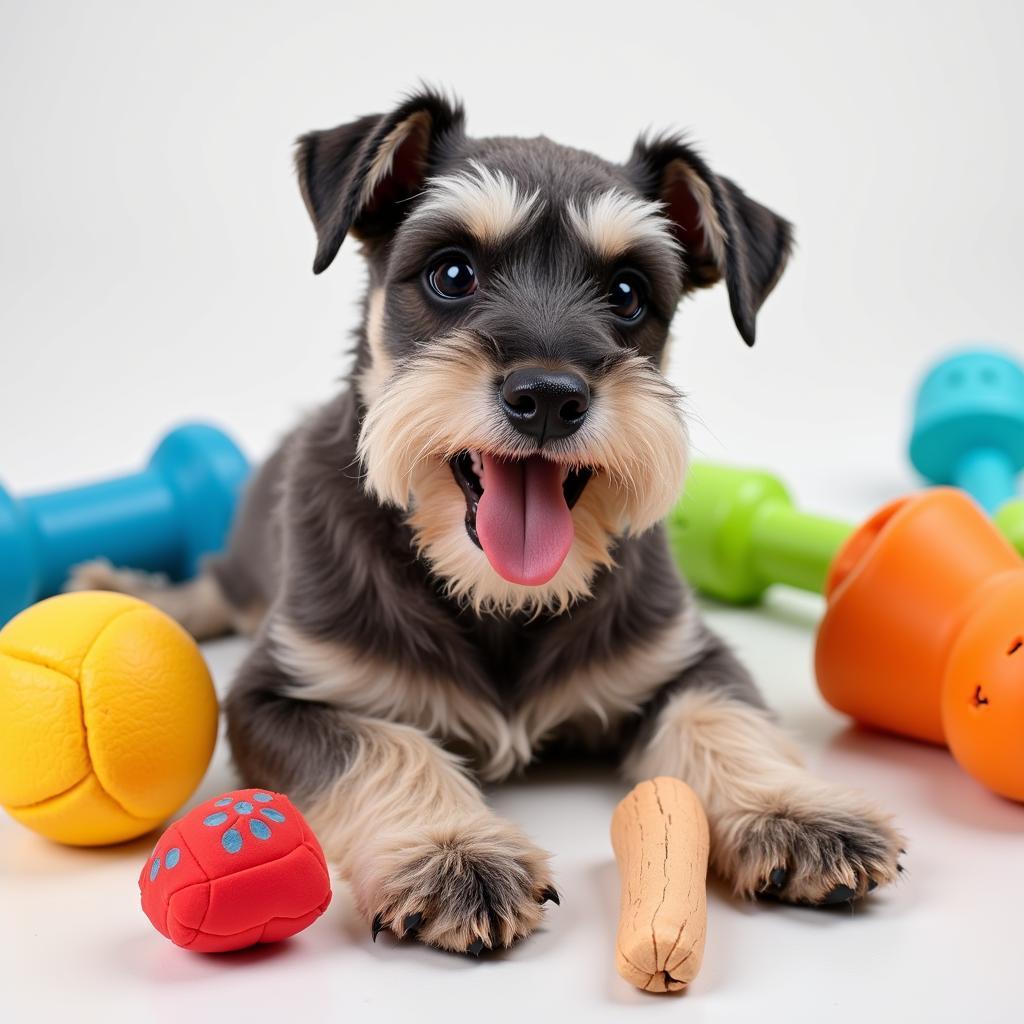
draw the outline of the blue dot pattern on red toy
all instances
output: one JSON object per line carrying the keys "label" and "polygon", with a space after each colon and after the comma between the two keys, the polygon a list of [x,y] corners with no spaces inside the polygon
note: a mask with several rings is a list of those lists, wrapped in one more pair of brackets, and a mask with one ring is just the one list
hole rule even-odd
{"label": "blue dot pattern on red toy", "polygon": [[173,847],[167,851],[162,860],[160,856],[154,856],[150,866],[149,877],[150,882],[154,882],[162,868],[167,871],[175,869],[180,862],[181,850],[177,847]]}
{"label": "blue dot pattern on red toy", "polygon": [[271,829],[266,823],[258,819],[248,819],[249,830],[256,839],[263,841],[268,840],[271,835]]}
{"label": "blue dot pattern on red toy", "polygon": [[221,843],[226,852],[230,854],[236,854],[241,850],[243,843],[243,839],[241,833],[236,829],[232,827],[224,832],[221,838]]}
{"label": "blue dot pattern on red toy", "polygon": [[[257,818],[248,817],[254,813],[255,807],[252,801],[263,804],[271,803],[274,798],[272,794],[260,791],[252,794],[251,800],[237,800],[229,794],[219,798],[213,803],[213,807],[225,807],[233,803],[232,811],[237,815],[246,817],[249,833],[260,842],[271,839],[272,829],[267,823]],[[244,836],[236,820],[221,835],[221,846],[230,854],[237,854],[243,848]],[[210,814],[203,819],[203,824],[209,827],[218,827],[228,822],[229,814],[223,811],[219,811]],[[274,808],[264,806],[260,808],[260,814],[275,823],[283,823],[286,819],[285,815]]]}
{"label": "blue dot pattern on red toy", "polygon": [[[246,817],[249,833],[258,841],[268,841],[272,835],[272,827],[258,818],[250,817],[255,809],[252,803],[246,800],[237,800],[229,794],[214,801],[213,807],[224,807],[233,803],[233,811]],[[155,881],[161,870],[172,870],[180,864],[181,852],[180,847],[172,847],[162,857],[154,856],[148,876],[150,882]],[[244,842],[243,833],[232,824],[221,836],[221,846],[231,855],[241,852]],[[216,811],[203,818],[203,824],[208,827],[217,827],[227,822],[229,815],[223,811]],[[272,807],[260,807],[260,813],[272,822],[279,823],[286,821],[285,815]],[[261,791],[252,794],[252,801],[265,804],[273,801],[273,795]]]}

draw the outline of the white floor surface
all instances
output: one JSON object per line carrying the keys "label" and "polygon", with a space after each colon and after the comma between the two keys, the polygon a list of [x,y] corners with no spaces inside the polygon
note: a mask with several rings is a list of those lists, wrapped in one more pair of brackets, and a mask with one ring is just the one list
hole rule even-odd
{"label": "white floor surface", "polygon": [[[850,1021],[1019,1021],[1019,980],[1024,891],[1016,876],[1024,860],[1024,809],[990,795],[965,776],[943,751],[856,730],[823,706],[809,670],[816,601],[780,595],[758,612],[709,607],[708,616],[758,668],[766,689],[822,776],[861,787],[884,801],[908,836],[907,870],[899,886],[877,892],[859,907],[821,911],[738,902],[715,882],[710,888],[708,945],[702,973],[683,997],[655,997],[636,992],[618,978],[612,961],[619,885],[608,837],[609,818],[623,787],[604,770],[586,765],[542,769],[492,792],[493,804],[554,853],[562,906],[549,908],[545,927],[517,949],[477,961],[380,936],[375,945],[340,884],[329,912],[305,933],[280,946],[213,958],[177,950],[150,927],[138,904],[137,877],[153,838],[110,849],[86,851],[60,848],[0,818],[0,1004],[8,1021],[283,1021],[291,1016],[313,1021],[563,1021]],[[244,651],[245,642],[230,639],[205,646],[221,690]],[[195,801],[235,785],[223,742]]]}

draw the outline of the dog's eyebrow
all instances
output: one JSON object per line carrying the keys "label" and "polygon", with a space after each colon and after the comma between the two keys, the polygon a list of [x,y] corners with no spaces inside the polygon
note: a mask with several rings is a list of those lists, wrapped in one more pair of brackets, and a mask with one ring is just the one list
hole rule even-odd
{"label": "dog's eyebrow", "polygon": [[571,199],[566,208],[570,224],[579,237],[603,259],[611,260],[636,247],[652,243],[679,253],[682,248],[673,233],[670,221],[663,214],[663,204],[646,200],[615,189],[610,189],[579,202]]}
{"label": "dog's eyebrow", "polygon": [[526,226],[540,210],[539,192],[527,193],[512,177],[501,171],[494,171],[475,161],[470,161],[470,170],[429,179],[424,199],[408,218],[408,223],[439,217],[457,222],[482,244],[493,245]]}

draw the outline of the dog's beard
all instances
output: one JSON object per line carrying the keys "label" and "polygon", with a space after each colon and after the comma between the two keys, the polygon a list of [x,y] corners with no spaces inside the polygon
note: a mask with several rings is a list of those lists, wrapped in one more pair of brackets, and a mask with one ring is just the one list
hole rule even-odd
{"label": "dog's beard", "polygon": [[510,581],[492,565],[493,554],[476,546],[467,531],[467,499],[452,473],[452,461],[473,451],[509,459],[538,458],[537,448],[510,425],[498,407],[495,384],[503,371],[487,357],[483,344],[469,333],[454,332],[401,364],[376,390],[362,425],[359,443],[367,490],[380,500],[406,510],[418,550],[444,582],[449,593],[482,613],[560,612],[590,593],[597,570],[612,566],[615,539],[649,529],[665,515],[679,494],[686,466],[688,442],[677,393],[652,364],[638,355],[624,354],[594,382],[595,398],[584,425],[574,435],[545,445],[543,456],[589,477],[571,510],[572,539],[563,560],[547,581],[534,586]]}

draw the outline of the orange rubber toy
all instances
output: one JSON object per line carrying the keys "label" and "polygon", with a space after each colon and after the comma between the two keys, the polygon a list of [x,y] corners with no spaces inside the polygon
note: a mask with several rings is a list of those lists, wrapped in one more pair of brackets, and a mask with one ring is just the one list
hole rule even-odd
{"label": "orange rubber toy", "polygon": [[966,772],[999,794],[1024,802],[1024,562],[974,502],[959,490],[941,488],[892,502],[876,513],[846,541],[833,563],[825,586],[828,606],[818,632],[815,661],[818,684],[829,703],[858,721],[927,741],[946,744]]}

